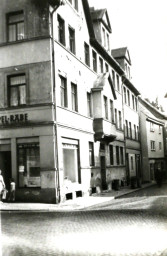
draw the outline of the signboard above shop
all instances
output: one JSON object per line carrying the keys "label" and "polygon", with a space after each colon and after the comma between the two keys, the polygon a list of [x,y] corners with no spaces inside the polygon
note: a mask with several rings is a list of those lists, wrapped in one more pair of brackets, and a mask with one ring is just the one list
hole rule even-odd
{"label": "signboard above shop", "polygon": [[5,124],[20,123],[27,122],[28,120],[28,114],[26,113],[22,114],[16,114],[6,115],[0,116],[0,122],[1,124]]}

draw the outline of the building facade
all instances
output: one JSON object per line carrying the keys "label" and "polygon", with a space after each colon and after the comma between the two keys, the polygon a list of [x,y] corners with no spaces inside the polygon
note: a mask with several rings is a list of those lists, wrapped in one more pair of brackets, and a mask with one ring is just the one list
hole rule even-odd
{"label": "building facade", "polygon": [[144,170],[142,174],[142,178],[143,182],[150,182],[155,181],[155,174],[157,170],[158,170],[165,174],[166,173],[165,148],[165,135],[164,131],[165,127],[165,116],[154,107],[148,102],[140,97],[139,101],[140,121],[141,140],[142,158],[142,169]]}
{"label": "building facade", "polygon": [[24,201],[49,202],[58,202],[62,200],[88,194],[90,187],[90,179],[92,187],[97,187],[99,179],[103,190],[112,189],[113,181],[125,182],[133,176],[140,176],[140,145],[139,140],[138,97],[139,93],[130,80],[130,67],[131,63],[129,53],[127,49],[123,51],[123,55],[118,56],[118,51],[112,52],[110,44],[112,30],[108,14],[106,9],[98,10],[90,8],[87,0],[79,1],[65,1],[65,5],[61,5],[61,1],[53,0],[36,1],[22,0],[16,2],[9,0],[1,0],[0,21],[1,26],[0,35],[0,164],[7,187],[12,176],[16,182],[16,199]]}

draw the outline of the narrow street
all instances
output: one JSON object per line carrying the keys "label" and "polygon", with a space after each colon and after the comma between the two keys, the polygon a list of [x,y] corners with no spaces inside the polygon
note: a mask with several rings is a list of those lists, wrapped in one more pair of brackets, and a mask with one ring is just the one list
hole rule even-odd
{"label": "narrow street", "polygon": [[85,255],[96,256],[100,255],[127,256],[167,256],[167,190],[167,183],[160,188],[153,186],[112,201],[80,211],[64,212],[1,212],[1,219],[2,243],[2,256],[16,256],[29,255],[33,256],[40,255],[46,256],[53,255],[78,255]]}

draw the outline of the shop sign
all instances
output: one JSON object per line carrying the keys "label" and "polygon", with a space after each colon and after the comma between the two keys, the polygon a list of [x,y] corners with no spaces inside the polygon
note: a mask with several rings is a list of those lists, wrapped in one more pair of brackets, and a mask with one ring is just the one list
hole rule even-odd
{"label": "shop sign", "polygon": [[12,115],[14,114],[10,115],[0,116],[0,122],[3,124],[15,123],[19,123],[28,121],[28,114],[26,113],[24,114],[18,114]]}

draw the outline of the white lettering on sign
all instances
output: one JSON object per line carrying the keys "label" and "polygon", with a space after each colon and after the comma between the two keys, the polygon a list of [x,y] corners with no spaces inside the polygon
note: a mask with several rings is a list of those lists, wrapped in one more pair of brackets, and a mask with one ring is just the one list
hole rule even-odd
{"label": "white lettering on sign", "polygon": [[28,121],[28,114],[26,113],[24,114],[18,114],[6,116],[0,116],[0,120],[2,124],[15,123],[25,122]]}

